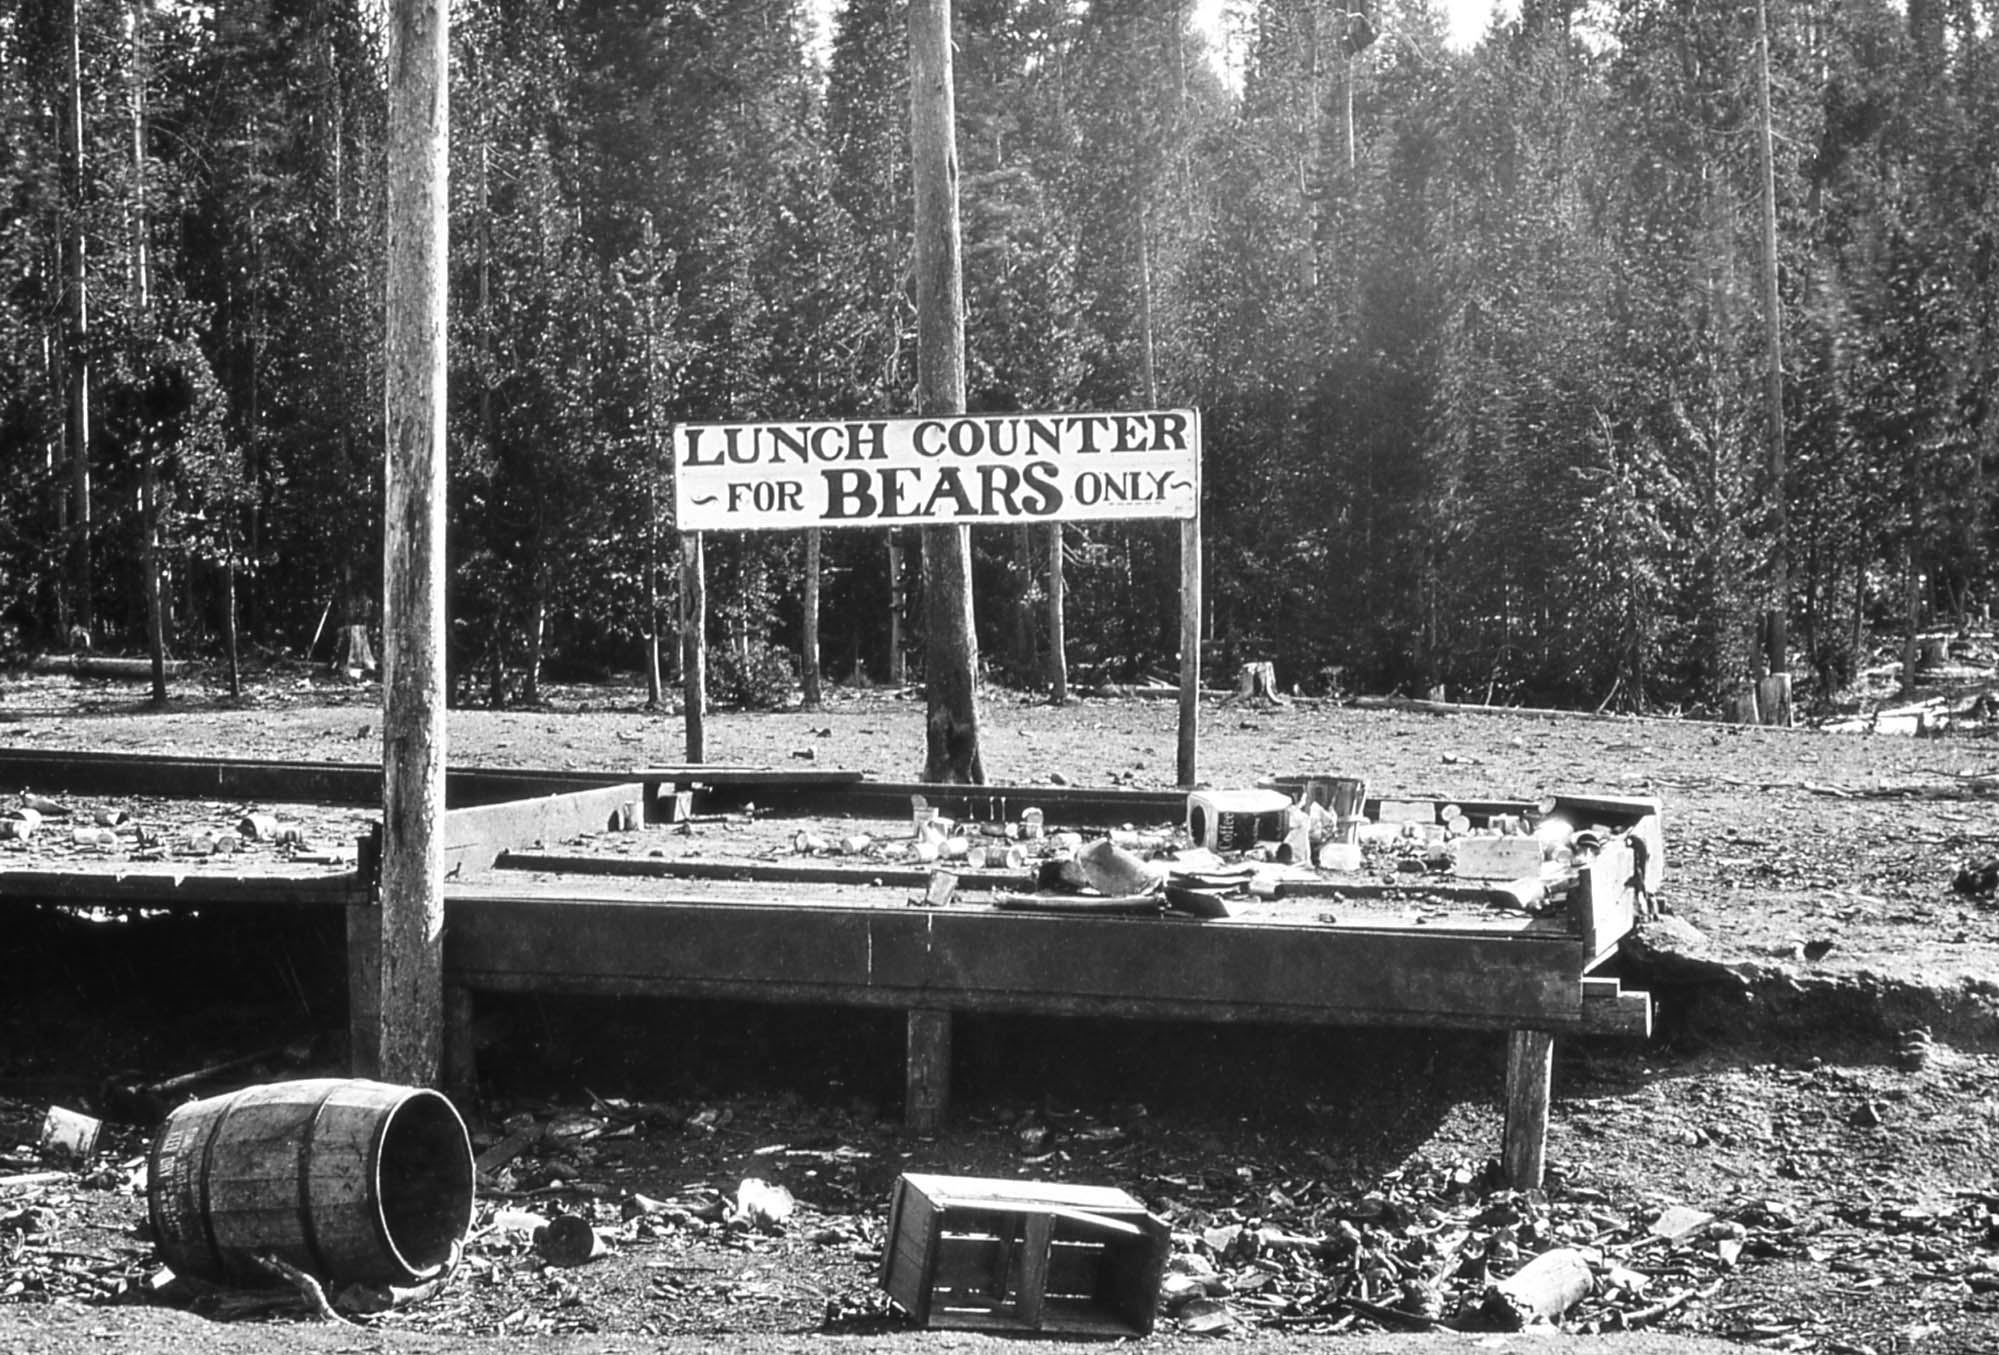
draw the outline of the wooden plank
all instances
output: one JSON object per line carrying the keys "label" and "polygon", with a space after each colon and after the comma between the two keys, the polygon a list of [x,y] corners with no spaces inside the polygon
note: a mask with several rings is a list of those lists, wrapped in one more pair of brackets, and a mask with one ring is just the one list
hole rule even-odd
{"label": "wooden plank", "polygon": [[866,775],[862,771],[836,768],[795,768],[745,764],[685,764],[644,765],[626,774],[649,784],[662,783],[680,787],[705,788],[748,786],[762,788],[846,786],[863,781]]}
{"label": "wooden plank", "polygon": [[560,841],[583,834],[635,829],[643,824],[643,789],[636,782],[549,796],[446,811],[441,831],[446,872],[490,869],[503,852]]}
{"label": "wooden plank", "polygon": [[1505,938],[1338,927],[1171,923],[987,911],[629,900],[520,898],[477,887],[453,891],[447,931],[447,969],[455,981],[482,988],[603,993],[704,995],[884,1006],[1160,1017],[1378,1022],[1500,1029],[1521,1025],[1580,1026],[1582,949],[1572,938],[1511,935]]}
{"label": "wooden plank", "polygon": [[227,874],[205,873],[197,868],[152,867],[86,870],[0,869],[0,905],[46,904],[75,907],[181,909],[240,904],[298,905],[303,904],[347,905],[368,899],[368,890],[358,871],[346,870],[313,875],[249,872]]}
{"label": "wooden plank", "polygon": [[31,749],[0,749],[0,781],[47,794],[126,796],[150,795],[171,798],[219,798],[276,802],[351,805],[379,804],[381,796],[381,767],[309,762],[266,762],[230,759]]}
{"label": "wooden plank", "polygon": [[[828,861],[785,863],[652,858],[608,857],[579,853],[508,851],[494,861],[494,870],[651,879],[727,880],[777,884],[822,884],[923,890],[928,884],[934,868],[894,868],[881,865],[845,865]],[[960,871],[960,888],[1032,890],[1036,877],[1027,873],[996,871]]]}
{"label": "wooden plank", "polygon": [[1625,991],[1617,978],[1586,978],[1583,982],[1583,1007],[1584,1027],[1589,1033],[1640,1038],[1649,1038],[1652,1032],[1653,1009],[1648,992]]}
{"label": "wooden plank", "polygon": [[1622,837],[1608,840],[1594,858],[1583,865],[1569,900],[1571,922],[1589,957],[1586,967],[1595,967],[1616,952],[1623,937],[1629,933],[1638,917],[1638,902],[1633,883],[1639,874],[1632,847]]}
{"label": "wooden plank", "polygon": [[1545,1168],[1545,1143],[1551,1093],[1554,1035],[1544,1030],[1514,1030],[1508,1037],[1505,1089],[1506,1098],[1502,1160],[1508,1185],[1515,1190],[1539,1189],[1543,1184]]}
{"label": "wooden plank", "polygon": [[[0,750],[0,781],[50,794],[107,795],[148,795],[185,799],[201,798],[334,805],[379,805],[383,796],[381,764],[261,760],[12,748]],[[634,779],[628,771],[595,773],[546,769],[450,767],[446,779],[447,804],[467,806],[589,789]]]}
{"label": "wooden plank", "polygon": [[845,784],[800,783],[792,786],[773,784],[758,787],[719,785],[709,788],[708,804],[717,808],[753,800],[759,807],[786,813],[836,813],[855,817],[907,820],[911,796],[921,794],[943,815],[967,823],[1018,821],[1021,810],[1031,806],[1041,808],[1049,825],[1110,826],[1131,823],[1181,823],[1185,817],[1185,791],[1057,786],[988,785],[980,786],[862,780]]}

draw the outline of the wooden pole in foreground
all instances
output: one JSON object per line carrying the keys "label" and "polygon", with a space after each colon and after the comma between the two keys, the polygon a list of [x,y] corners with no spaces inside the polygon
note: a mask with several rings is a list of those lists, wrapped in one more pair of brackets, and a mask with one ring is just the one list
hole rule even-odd
{"label": "wooden pole in foreground", "polygon": [[447,0],[392,0],[388,15],[388,209],[387,213],[385,610],[383,643],[384,757],[379,1075],[387,1081],[432,1086],[440,1071],[442,1040],[442,837],[446,761],[444,633],[445,451],[448,180]]}
{"label": "wooden pole in foreground", "polygon": [[[963,414],[965,407],[965,355],[950,0],[911,0],[908,16],[910,58],[911,156],[915,217],[915,287],[917,311],[917,412],[931,417]],[[926,758],[925,781],[983,784],[976,682],[978,655],[971,590],[971,553],[967,525],[922,528],[925,617]]]}

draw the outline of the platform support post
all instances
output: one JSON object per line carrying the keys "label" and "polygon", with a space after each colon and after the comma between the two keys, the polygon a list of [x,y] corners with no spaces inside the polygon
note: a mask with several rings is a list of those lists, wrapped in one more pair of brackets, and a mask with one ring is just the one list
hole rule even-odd
{"label": "platform support post", "polygon": [[442,1090],[462,1107],[469,1105],[476,1096],[477,1080],[476,1044],[473,1031],[474,999],[472,991],[463,985],[447,983],[443,990]]}
{"label": "platform support post", "polygon": [[905,1120],[908,1127],[919,1132],[933,1132],[941,1127],[948,1113],[952,1032],[952,1013],[944,1009],[912,1009],[907,1015]]}
{"label": "platform support post", "polygon": [[379,1076],[379,1019],[381,936],[381,909],[372,901],[349,904],[346,909],[346,953],[347,957],[349,1072],[352,1077],[373,1079]]}
{"label": "platform support post", "polygon": [[1546,1138],[1551,1095],[1554,1037],[1549,1031],[1515,1030],[1508,1035],[1505,1087],[1503,1165],[1508,1186],[1520,1190],[1540,1188],[1544,1178]]}

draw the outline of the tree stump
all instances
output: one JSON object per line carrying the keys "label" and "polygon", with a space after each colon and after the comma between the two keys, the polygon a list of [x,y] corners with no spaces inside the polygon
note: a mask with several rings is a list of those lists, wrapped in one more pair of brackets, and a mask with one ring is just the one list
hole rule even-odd
{"label": "tree stump", "polygon": [[343,671],[350,677],[357,679],[376,670],[378,666],[365,625],[353,624],[342,627],[336,643],[334,667]]}
{"label": "tree stump", "polygon": [[1236,690],[1231,700],[1259,700],[1277,704],[1287,704],[1287,699],[1278,690],[1274,674],[1274,664],[1268,660],[1243,663],[1239,670]]}
{"label": "tree stump", "polygon": [[1757,704],[1760,724],[1789,727],[1795,723],[1790,673],[1776,673],[1757,680]]}
{"label": "tree stump", "polygon": [[1725,716],[1728,723],[1755,725],[1761,723],[1760,704],[1757,691],[1753,683],[1748,683],[1727,696]]}

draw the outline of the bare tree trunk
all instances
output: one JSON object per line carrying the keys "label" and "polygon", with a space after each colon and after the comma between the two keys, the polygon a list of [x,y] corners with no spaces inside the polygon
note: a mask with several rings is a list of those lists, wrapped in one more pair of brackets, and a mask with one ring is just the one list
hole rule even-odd
{"label": "bare tree trunk", "polygon": [[1065,705],[1069,699],[1067,663],[1066,659],[1065,578],[1066,550],[1064,525],[1058,521],[1048,524],[1047,535],[1048,551],[1047,598],[1050,688],[1053,705]]}
{"label": "bare tree trunk", "polygon": [[903,621],[906,597],[903,585],[903,549],[896,529],[890,528],[887,534],[888,569],[890,592],[889,615],[889,647],[887,679],[891,685],[900,686],[906,681],[905,643],[903,633]]}
{"label": "bare tree trunk", "polygon": [[539,672],[544,659],[548,608],[545,583],[538,578],[530,609],[528,643],[523,679],[523,701],[531,707],[540,704]]}
{"label": "bare tree trunk", "polygon": [[231,537],[226,546],[224,612],[223,619],[228,693],[232,699],[241,699],[242,691],[239,647],[236,549],[231,527]]}
{"label": "bare tree trunk", "polygon": [[160,522],[157,450],[149,437],[140,449],[142,462],[141,507],[143,541],[141,566],[144,577],[148,648],[151,672],[151,703],[163,707],[169,700],[165,661],[166,656],[165,611],[160,560]]}
{"label": "bare tree trunk", "polygon": [[659,579],[663,567],[660,524],[661,406],[657,305],[658,270],[656,229],[650,212],[643,221],[643,236],[647,265],[645,309],[647,494],[646,635],[647,709],[659,711],[664,702],[660,637],[661,605]]}
{"label": "bare tree trunk", "polygon": [[1767,342],[1766,364],[1767,486],[1771,509],[1770,600],[1765,633],[1765,657],[1770,673],[1782,673],[1788,669],[1788,611],[1791,591],[1787,489],[1787,462],[1782,353],[1783,334],[1780,290],[1767,5],[1764,0],[1757,0],[1757,99],[1761,166],[1763,293]]}
{"label": "bare tree trunk", "polygon": [[67,331],[65,345],[66,402],[69,410],[67,448],[70,466],[71,587],[73,624],[87,639],[94,634],[94,585],[92,559],[93,520],[91,498],[90,324],[83,210],[83,126],[79,24],[81,0],[71,0],[67,8],[68,101],[62,124],[62,151],[64,191],[63,249],[67,306]]}
{"label": "bare tree trunk", "polygon": [[442,835],[446,756],[444,635],[445,439],[448,183],[448,0],[390,0],[387,31],[388,89],[386,610],[384,629],[384,829],[381,877],[382,931],[378,1068],[386,1080],[431,1086],[440,1074],[443,1018],[442,958],[443,908]]}
{"label": "bare tree trunk", "polygon": [[1037,675],[1037,647],[1036,616],[1033,598],[1035,573],[1034,531],[1031,524],[1023,523],[1016,526],[1014,536],[1020,591],[1012,601],[1013,643],[1012,669],[1022,681],[1031,683]]}
{"label": "bare tree trunk", "polygon": [[[915,260],[918,325],[918,412],[932,417],[964,413],[965,365],[950,0],[912,0],[908,15],[911,79],[911,155],[915,202]],[[976,687],[978,657],[973,613],[969,527],[958,525],[922,528],[926,622],[926,782],[983,783]]]}
{"label": "bare tree trunk", "polygon": [[[128,203],[135,370],[142,370],[153,356],[146,350],[152,330],[148,252],[148,221],[145,81],[147,68],[145,0],[131,0],[129,18],[132,59],[129,84],[132,167],[131,196]],[[151,701],[156,707],[167,704],[165,599],[163,595],[159,469],[160,447],[151,435],[141,432],[139,451],[141,462],[142,567],[146,608],[148,653],[151,661]]]}
{"label": "bare tree trunk", "polygon": [[1914,695],[1919,661],[1919,634],[1922,619],[1917,570],[1913,545],[1904,543],[1903,580],[1905,624],[1902,652],[1901,679],[1901,695],[1906,698]]}

